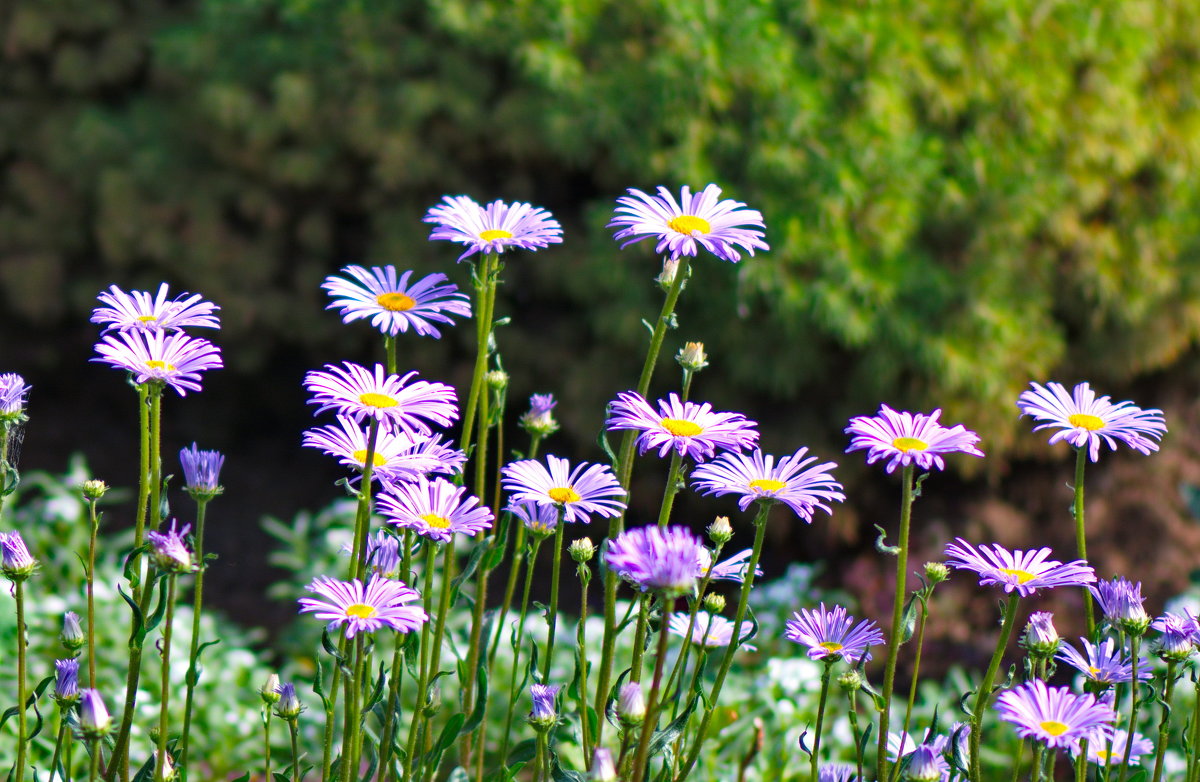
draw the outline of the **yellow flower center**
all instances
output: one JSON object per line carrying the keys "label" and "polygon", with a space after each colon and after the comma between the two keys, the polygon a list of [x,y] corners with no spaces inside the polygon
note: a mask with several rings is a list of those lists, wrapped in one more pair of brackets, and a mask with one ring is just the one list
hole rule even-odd
{"label": "yellow flower center", "polygon": [[379,305],[385,309],[391,311],[406,311],[411,309],[416,305],[416,301],[406,294],[395,292],[390,292],[378,295],[376,300]]}
{"label": "yellow flower center", "polygon": [[661,426],[674,436],[690,437],[698,435],[703,432],[703,428],[694,422],[689,420],[665,418],[660,421]]}
{"label": "yellow flower center", "polygon": [[1062,735],[1069,730],[1069,726],[1062,722],[1051,720],[1039,722],[1039,725],[1044,731],[1052,736],[1057,737]]}
{"label": "yellow flower center", "polygon": [[1104,420],[1097,416],[1081,413],[1077,413],[1069,416],[1068,421],[1073,427],[1085,429],[1091,431],[1103,429],[1106,425]]}
{"label": "yellow flower center", "polygon": [[449,528],[452,525],[450,519],[446,517],[433,514],[425,514],[420,516],[421,519],[426,522],[428,526],[432,528],[443,529]]}
{"label": "yellow flower center", "polygon": [[549,489],[547,493],[549,497],[557,503],[562,504],[567,504],[581,501],[581,496],[570,487],[557,487]]}
{"label": "yellow flower center", "polygon": [[786,487],[787,484],[785,482],[773,479],[754,479],[749,484],[749,488],[756,489],[768,492],[775,492]]}
{"label": "yellow flower center", "polygon": [[706,645],[711,646],[715,646],[721,644],[721,639],[718,635],[710,633],[706,637]]}
{"label": "yellow flower center", "polygon": [[1100,669],[1096,667],[1089,666],[1088,671],[1090,675],[1094,677],[1100,673]]}
{"label": "yellow flower center", "polygon": [[1095,750],[1097,757],[1103,761],[1107,762],[1111,760],[1114,754],[1105,749],[1097,748]]}
{"label": "yellow flower center", "polygon": [[370,392],[360,394],[359,399],[362,404],[370,407],[381,408],[389,408],[397,405],[398,401],[392,397],[385,394]]}
{"label": "yellow flower center", "polygon": [[917,438],[909,437],[900,437],[893,440],[893,446],[897,449],[903,452],[916,451],[921,451],[925,450],[929,447],[927,443]]}
{"label": "yellow flower center", "polygon": [[1036,577],[1036,575],[1025,570],[1001,568],[1000,572],[1010,576],[1015,576],[1019,585],[1023,585]]}
{"label": "yellow flower center", "polygon": [[694,235],[695,233],[706,234],[711,233],[711,225],[707,220],[693,215],[681,215],[674,218],[667,223],[668,228],[685,235]]}
{"label": "yellow flower center", "polygon": [[[353,452],[352,456],[358,463],[365,463],[367,452],[364,448]],[[387,463],[387,459],[379,453],[377,452],[373,454],[373,467],[379,467],[384,465]]]}
{"label": "yellow flower center", "polygon": [[349,605],[345,609],[346,617],[361,619],[369,619],[376,615],[377,611],[375,607],[362,603],[357,603]]}
{"label": "yellow flower center", "polygon": [[173,371],[177,368],[173,365],[161,360],[152,359],[146,362],[146,366],[151,369]]}
{"label": "yellow flower center", "polygon": [[482,232],[479,235],[482,240],[489,242],[498,239],[511,239],[514,235],[509,231],[502,229],[490,229]]}
{"label": "yellow flower center", "polygon": [[819,644],[820,647],[830,652],[839,652],[845,648],[842,644],[830,641],[826,641]]}
{"label": "yellow flower center", "polygon": [[144,315],[137,318],[138,322],[154,322],[158,319],[153,315]]}

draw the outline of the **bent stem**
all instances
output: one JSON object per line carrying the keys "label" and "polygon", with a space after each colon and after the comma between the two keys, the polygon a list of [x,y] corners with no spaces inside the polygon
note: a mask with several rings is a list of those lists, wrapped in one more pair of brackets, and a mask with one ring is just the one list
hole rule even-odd
{"label": "bent stem", "polygon": [[991,698],[991,689],[1014,625],[1020,596],[1015,591],[1010,594],[1005,606],[1001,632],[994,652],[983,680],[977,693],[970,722],[969,749],[972,782],[982,782],[979,752],[981,744],[981,730],[984,712]]}
{"label": "bent stem", "polygon": [[906,593],[908,542],[912,503],[914,499],[913,484],[914,465],[908,464],[902,469],[902,498],[900,512],[900,523],[896,557],[897,557],[892,619],[888,642],[888,652],[882,691],[883,706],[880,713],[878,735],[876,770],[876,780],[887,780],[887,743],[890,718],[890,709],[895,679],[895,675],[902,630],[902,618]]}

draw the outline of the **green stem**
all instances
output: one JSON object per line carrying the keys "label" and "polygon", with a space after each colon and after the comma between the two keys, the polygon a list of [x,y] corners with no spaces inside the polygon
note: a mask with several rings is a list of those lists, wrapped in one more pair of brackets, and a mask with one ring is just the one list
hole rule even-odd
{"label": "green stem", "polygon": [[463,430],[459,448],[466,450],[472,439],[475,416],[481,394],[488,357],[488,338],[490,334],[498,271],[498,256],[494,253],[483,256],[478,267],[475,287],[476,345],[476,359],[466,405],[463,416]]}
{"label": "green stem", "polygon": [[438,613],[435,625],[432,653],[432,664],[430,670],[430,677],[436,676],[440,671],[440,665],[442,649],[445,633],[446,621],[449,615],[452,586],[451,572],[454,565],[455,539],[453,536],[444,546],[442,564],[443,576],[441,586]]}
{"label": "green stem", "polygon": [[914,499],[913,486],[914,465],[906,464],[902,471],[902,495],[894,593],[892,619],[888,642],[888,651],[882,693],[883,705],[880,715],[878,733],[876,779],[887,780],[887,745],[891,703],[902,631],[902,617],[906,594],[908,543],[912,504]]}
{"label": "green stem", "polygon": [[1005,606],[1001,632],[994,652],[983,680],[977,693],[970,722],[969,750],[971,771],[972,782],[982,782],[980,754],[982,724],[985,711],[991,698],[991,689],[1014,626],[1020,595],[1014,591],[1009,596]]}
{"label": "green stem", "polygon": [[[97,739],[89,741],[91,752],[91,756],[89,766],[89,782],[96,782],[98,775],[100,752],[100,743]],[[110,756],[110,762],[115,759]]]}
{"label": "green stem", "polygon": [[272,773],[271,742],[270,733],[272,717],[272,712],[269,706],[264,707],[264,761],[265,769],[264,778],[265,782],[271,782],[273,779]]}
{"label": "green stem", "polygon": [[87,654],[88,658],[89,686],[93,688],[97,688],[96,668],[94,579],[97,537],[98,533],[98,517],[96,511],[96,500],[89,500],[90,512],[90,529],[87,572],[85,573],[86,581],[87,623]]}
{"label": "green stem", "polygon": [[542,675],[543,681],[548,681],[551,668],[552,656],[555,643],[560,578],[562,557],[562,546],[565,527],[564,518],[564,509],[561,505],[558,510],[558,519],[554,534],[552,568],[550,601],[547,619],[548,628],[545,655],[543,660]]}
{"label": "green stem", "polygon": [[160,677],[161,683],[160,710],[158,728],[158,740],[157,744],[158,754],[154,778],[156,782],[165,782],[168,759],[167,749],[170,684],[170,662],[177,575],[171,572],[168,576],[167,602],[162,639]]}
{"label": "green stem", "polygon": [[1200,675],[1194,673],[1197,677],[1194,682],[1193,710],[1192,712],[1187,773],[1185,778],[1186,782],[1196,782],[1197,772],[1200,768]]}
{"label": "green stem", "polygon": [[350,571],[352,578],[365,582],[367,565],[367,539],[369,534],[373,495],[372,476],[374,465],[379,426],[379,420],[372,418],[369,424],[359,492],[359,501],[357,506]]}
{"label": "green stem", "polygon": [[513,648],[513,657],[509,688],[509,700],[505,725],[501,747],[500,762],[502,766],[506,765],[512,725],[517,699],[516,693],[517,685],[517,676],[520,665],[520,655],[522,647],[533,574],[536,557],[542,541],[542,536],[534,536],[528,558],[516,638]]}
{"label": "green stem", "polygon": [[658,522],[658,527],[665,527],[668,523],[674,500],[679,488],[679,475],[681,464],[681,457],[678,450],[674,450],[671,457],[667,481],[660,507]]}
{"label": "green stem", "polygon": [[[915,653],[908,698],[906,704],[902,730],[902,736],[908,735],[911,721],[911,716],[917,692],[923,640],[928,613],[927,594],[921,598],[921,611],[917,625]],[[893,781],[899,773],[899,764],[895,764],[892,771]]]}
{"label": "green stem", "polygon": [[813,747],[810,756],[811,776],[813,780],[818,780],[818,768],[820,744],[821,740],[824,714],[830,682],[833,661],[826,660],[824,665],[822,673]]}
{"label": "green stem", "polygon": [[675,598],[660,598],[660,607],[663,619],[659,629],[655,664],[646,711],[646,715],[642,725],[634,762],[634,782],[641,782],[646,776],[648,760],[647,755],[651,738],[658,721],[660,701],[660,689],[669,634],[667,630],[667,621],[675,601]]}
{"label": "green stem", "polygon": [[27,685],[26,681],[27,645],[24,600],[24,578],[18,577],[12,580],[16,605],[17,625],[17,692],[18,742],[15,781],[23,782],[25,773],[28,736],[28,729],[26,717]]}
{"label": "green stem", "polygon": [[495,657],[503,630],[515,592],[517,581],[526,557],[525,548],[526,527],[522,524],[512,524],[516,528],[513,549],[513,556],[497,621],[497,633],[493,638],[488,654],[489,675]]}
{"label": "green stem", "polygon": [[578,691],[577,706],[579,710],[584,754],[585,770],[590,770],[593,751],[593,745],[590,738],[590,721],[588,717],[588,703],[587,686],[588,664],[586,649],[586,622],[588,614],[588,590],[591,574],[586,563],[578,563],[577,568],[581,584],[581,594],[580,611],[577,628],[576,664],[579,668],[581,680]]}
{"label": "green stem", "polygon": [[849,707],[848,714],[851,725],[854,742],[856,766],[856,774],[855,779],[859,780],[863,779],[864,758],[862,749],[861,732],[858,721],[858,715],[857,700],[858,688],[856,687],[848,692]]}
{"label": "green stem", "polygon": [[348,683],[348,688],[345,700],[346,705],[344,719],[341,772],[343,782],[349,782],[357,777],[359,766],[359,729],[362,719],[360,704],[365,657],[363,634],[359,633],[355,637],[353,643],[354,654],[351,680]]}
{"label": "green stem", "polygon": [[299,764],[298,735],[298,722],[295,718],[288,721],[290,734],[292,758],[292,782],[300,782],[301,777]]}
{"label": "green stem", "polygon": [[1131,756],[1137,716],[1140,704],[1140,698],[1138,672],[1140,652],[1139,648],[1141,636],[1137,634],[1131,634],[1130,639],[1131,665],[1131,678],[1130,682],[1131,694],[1131,703],[1130,714],[1127,729],[1127,737],[1121,773],[1118,777],[1118,782],[1125,782]]}
{"label": "green stem", "polygon": [[[322,774],[321,778],[323,781],[332,779],[333,746],[336,723],[335,718],[339,687],[341,682],[342,668],[340,661],[335,660],[325,705],[325,724],[323,733],[322,754]],[[344,653],[345,648],[344,639],[339,644],[340,653]]]}
{"label": "green stem", "polygon": [[[197,525],[194,539],[196,570],[193,592],[193,611],[189,660],[189,665],[186,676],[185,711],[183,733],[180,741],[179,758],[179,767],[186,770],[188,761],[190,729],[193,713],[195,687],[199,677],[199,667],[198,663],[203,599],[204,576],[207,568],[204,546],[204,537],[207,500],[201,499],[197,501]],[[268,773],[267,780],[272,779]]]}
{"label": "green stem", "polygon": [[[1077,558],[1087,562],[1085,521],[1084,490],[1084,477],[1087,448],[1080,447],[1076,449],[1077,453],[1074,481],[1074,500],[1072,509],[1076,530]],[[1087,585],[1082,586],[1088,639],[1094,639],[1095,621],[1092,595]]]}
{"label": "green stem", "polygon": [[640,684],[642,676],[642,661],[644,654],[646,636],[648,632],[650,595],[646,593],[639,596],[638,603],[639,609],[634,638],[630,680]]}
{"label": "green stem", "polygon": [[[403,768],[403,776],[406,782],[411,779],[410,772],[415,770],[414,763],[417,745],[417,735],[426,710],[427,690],[429,675],[429,663],[430,629],[428,620],[422,625],[420,642],[418,686],[416,692],[415,709],[411,718],[406,755]],[[424,585],[422,592],[424,599],[424,610],[428,616],[432,613],[433,574],[435,563],[436,544],[431,540],[425,540],[425,562]]]}
{"label": "green stem", "polygon": [[403,673],[403,647],[406,634],[395,633],[394,638],[395,644],[389,676],[389,690],[384,713],[384,720],[380,736],[381,743],[379,768],[381,780],[387,779],[391,772],[389,766],[392,754],[398,716],[400,687]]}

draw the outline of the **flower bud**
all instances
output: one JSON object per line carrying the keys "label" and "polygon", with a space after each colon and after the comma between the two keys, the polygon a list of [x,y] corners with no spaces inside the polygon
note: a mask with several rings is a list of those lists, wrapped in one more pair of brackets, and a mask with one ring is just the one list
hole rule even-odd
{"label": "flower bud", "polygon": [[219,484],[219,476],[225,458],[220,452],[213,450],[200,450],[194,442],[191,447],[180,450],[180,460],[184,475],[184,486],[189,495],[196,501],[207,501],[222,493],[224,488]]}
{"label": "flower bud", "polygon": [[617,782],[618,778],[612,753],[609,749],[602,747],[597,747],[594,752],[591,770],[589,777],[590,782]]}
{"label": "flower bud", "polygon": [[678,273],[679,260],[669,258],[664,261],[661,273],[655,278],[660,288],[666,291],[670,289],[674,283]]}
{"label": "flower bud", "polygon": [[0,532],[0,569],[6,577],[13,581],[22,581],[32,575],[37,564],[30,554],[22,538],[18,532],[4,533]]}
{"label": "flower bud", "polygon": [[926,581],[931,585],[935,585],[945,581],[949,578],[950,572],[950,568],[945,564],[941,562],[927,562],[924,567],[925,577]]}
{"label": "flower bud", "polygon": [[86,639],[78,616],[75,612],[69,611],[63,614],[62,623],[62,630],[60,634],[60,641],[65,648],[75,653],[82,648]]}
{"label": "flower bud", "polygon": [[732,538],[733,532],[729,518],[724,516],[719,516],[707,527],[707,533],[710,539],[715,545],[722,546]]}
{"label": "flower bud", "polygon": [[280,689],[280,680],[278,674],[272,673],[267,678],[265,682],[259,691],[260,697],[267,706],[271,706],[279,702],[281,698]]}
{"label": "flower bud", "polygon": [[595,553],[594,543],[587,537],[574,540],[568,548],[568,552],[576,563],[583,564],[589,562],[593,557]]}
{"label": "flower bud", "polygon": [[704,610],[712,614],[718,614],[725,609],[726,603],[724,596],[714,593],[706,594],[702,602]]}
{"label": "flower bud", "polygon": [[73,703],[79,700],[80,694],[78,686],[78,677],[79,665],[78,660],[72,658],[55,660],[56,671],[54,695],[55,700],[62,706]]}
{"label": "flower bud", "polygon": [[629,682],[621,686],[619,691],[617,707],[618,720],[627,728],[635,727],[642,724],[646,715],[646,705],[640,684],[636,682]]}
{"label": "flower bud", "polygon": [[1060,637],[1052,622],[1053,614],[1049,612],[1034,612],[1029,618],[1023,638],[1023,644],[1032,657],[1048,659],[1054,656],[1057,652],[1061,643]]}
{"label": "flower bud", "polygon": [[281,718],[289,722],[297,719],[303,708],[296,693],[294,684],[287,682],[279,685],[278,692],[279,700],[275,707],[275,714]]}
{"label": "flower bud", "polygon": [[553,416],[553,410],[557,403],[552,394],[535,394],[530,397],[530,409],[520,417],[519,424],[526,432],[535,437],[546,437],[559,429],[559,425]]}
{"label": "flower bud", "polygon": [[845,692],[850,693],[858,690],[862,687],[864,680],[863,675],[856,669],[852,668],[843,672],[839,675],[837,680],[838,684]]}
{"label": "flower bud", "polygon": [[81,493],[85,500],[94,501],[101,499],[108,491],[108,487],[105,481],[97,479],[92,479],[84,482],[81,487]]}
{"label": "flower bud", "polygon": [[685,370],[691,372],[697,372],[708,366],[707,356],[704,350],[704,344],[701,342],[687,342],[683,348],[681,348],[676,357],[677,363]]}
{"label": "flower bud", "polygon": [[83,738],[89,740],[96,740],[106,735],[111,730],[112,720],[98,691],[89,687],[80,691],[81,701],[79,709],[79,729]]}
{"label": "flower bud", "polygon": [[505,372],[501,370],[493,370],[486,373],[485,377],[485,381],[489,388],[496,390],[500,390],[506,388],[509,382],[509,375]]}
{"label": "flower bud", "polygon": [[7,430],[27,419],[24,411],[30,386],[25,383],[23,377],[15,373],[0,374],[0,428]]}
{"label": "flower bud", "polygon": [[904,778],[909,782],[938,782],[942,777],[942,771],[938,763],[938,753],[929,745],[923,744],[910,753],[908,766]]}
{"label": "flower bud", "polygon": [[557,722],[556,697],[560,685],[548,685],[534,684],[529,687],[532,701],[532,709],[527,718],[531,725],[540,730],[547,730]]}
{"label": "flower bud", "polygon": [[[176,769],[170,755],[166,754],[163,760],[163,769],[161,778],[164,782],[168,782],[176,777]],[[159,759],[159,754],[156,749],[153,753],[155,767],[157,767]]]}

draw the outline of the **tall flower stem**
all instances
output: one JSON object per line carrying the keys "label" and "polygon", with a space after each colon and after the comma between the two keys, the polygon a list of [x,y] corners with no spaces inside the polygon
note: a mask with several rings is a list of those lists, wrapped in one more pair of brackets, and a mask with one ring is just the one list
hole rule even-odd
{"label": "tall flower stem", "polygon": [[161,687],[159,721],[158,725],[157,760],[154,778],[156,782],[166,782],[168,727],[170,683],[170,663],[177,576],[174,572],[168,575],[167,604],[162,639],[160,677],[161,675]]}
{"label": "tall flower stem", "polygon": [[668,473],[668,477],[660,507],[658,522],[658,527],[664,527],[668,524],[674,500],[679,488],[680,479],[681,457],[677,450],[672,452]]}
{"label": "tall flower stem", "polygon": [[[100,755],[100,740],[93,739],[88,741],[90,751],[89,774],[89,782],[96,782],[98,775]],[[110,763],[113,759],[110,756]]]}
{"label": "tall flower stem", "polygon": [[264,781],[269,782],[273,780],[272,772],[271,743],[271,723],[273,714],[270,706],[264,706],[263,719],[264,729],[263,733],[264,747]]}
{"label": "tall flower stem", "polygon": [[[1169,738],[1171,705],[1175,684],[1177,663],[1173,660],[1168,660],[1165,676],[1162,713],[1160,719],[1158,740],[1156,744],[1155,764],[1152,778],[1152,782],[1161,782],[1165,752]],[[1133,737],[1130,732],[1127,739],[1127,748],[1130,748],[1133,742]]]}
{"label": "tall flower stem", "polygon": [[913,482],[914,466],[906,463],[902,470],[902,493],[900,513],[900,523],[896,555],[896,570],[891,628],[889,633],[887,658],[882,693],[883,705],[879,719],[876,770],[876,780],[887,780],[887,744],[892,696],[902,631],[902,618],[906,595],[908,543],[912,504],[914,499]]}
{"label": "tall flower stem", "polygon": [[658,721],[660,706],[660,690],[669,634],[667,630],[667,619],[671,612],[675,599],[660,597],[659,603],[663,618],[658,634],[655,664],[645,715],[642,725],[634,762],[634,782],[641,782],[646,776],[648,760],[647,755],[651,738]]}
{"label": "tall flower stem", "polygon": [[[688,625],[684,637],[687,641],[678,657],[670,675],[665,690],[670,693],[673,684],[678,678],[682,684],[682,675],[691,650],[693,634],[699,610],[713,576],[713,570],[711,566],[708,571],[700,581],[695,597],[691,600]],[[724,545],[723,543],[717,543],[712,554],[712,563],[716,563],[719,558]],[[734,629],[735,635],[740,635],[740,627]],[[680,693],[683,689],[677,689],[676,694]],[[707,627],[704,634],[708,634]]]}
{"label": "tall flower stem", "polygon": [[1134,741],[1136,722],[1140,704],[1139,681],[1138,677],[1140,645],[1141,635],[1137,633],[1130,633],[1131,672],[1130,687],[1131,698],[1130,713],[1127,728],[1127,736],[1122,768],[1118,778],[1119,782],[1125,782]]}
{"label": "tall flower stem", "polygon": [[588,589],[591,577],[591,572],[586,562],[578,562],[577,569],[581,584],[581,597],[579,618],[576,630],[576,664],[580,672],[577,706],[579,710],[584,753],[585,769],[590,770],[593,747],[590,735],[590,722],[588,716],[588,695],[587,678],[588,662],[586,648],[586,624],[588,613]]}
{"label": "tall flower stem", "polygon": [[[59,727],[49,772],[49,780],[52,782],[60,767],[60,758],[64,756],[62,751],[65,745],[69,746],[66,741],[69,728],[69,707],[65,707],[60,704],[59,715]],[[62,766],[64,782],[70,778],[70,761],[68,756]]]}
{"label": "tall flower stem", "polygon": [[497,631],[492,640],[491,647],[488,652],[489,673],[496,654],[502,633],[502,629],[507,618],[515,592],[518,579],[526,559],[525,543],[526,531],[524,524],[512,524],[516,528],[513,547],[513,556],[500,609],[497,618]]}
{"label": "tall flower stem", "polygon": [[714,683],[692,747],[676,780],[685,780],[697,761],[717,707],[721,690],[726,677],[732,665],[734,655],[741,642],[741,627],[747,611],[749,595],[753,585],[765,538],[766,520],[773,502],[759,500],[759,509],[754,521],[756,531],[752,551],[740,593],[733,626],[733,630]]}
{"label": "tall flower stem", "polygon": [[637,683],[641,682],[646,636],[648,632],[651,594],[647,593],[639,596],[638,601],[638,615],[634,637],[632,655],[630,681]]}
{"label": "tall flower stem", "polygon": [[363,674],[366,654],[364,648],[363,633],[358,633],[353,642],[353,658],[351,678],[347,682],[347,689],[345,697],[345,706],[341,763],[340,770],[342,781],[347,782],[357,778],[359,767],[359,728],[363,718],[360,707]]}
{"label": "tall flower stem", "polygon": [[97,499],[89,499],[90,532],[89,537],[88,562],[86,573],[87,632],[88,682],[90,688],[96,688],[95,613],[94,584],[96,549],[99,522],[96,510]]}
{"label": "tall flower stem", "polygon": [[554,534],[552,568],[550,600],[547,619],[547,639],[542,671],[542,680],[547,682],[550,673],[555,642],[562,557],[563,553],[562,548],[565,527],[564,518],[564,510],[561,506],[558,510],[558,519]]}
{"label": "tall flower stem", "polygon": [[810,756],[811,778],[814,780],[818,779],[819,752],[823,726],[824,713],[831,679],[832,666],[834,661],[826,659],[824,664],[822,673],[813,747]]}
{"label": "tall flower stem", "polygon": [[[689,272],[689,256],[680,257],[675,277],[668,291],[653,331],[637,387],[637,393],[644,397],[648,391],[650,382],[667,329],[673,325],[673,313]],[[597,714],[602,713],[609,693],[615,649],[617,576],[613,570],[607,570],[605,576],[604,621],[605,625],[594,705]],[[636,434],[633,430],[628,430],[623,435],[616,465],[618,480],[622,488],[628,491],[632,474],[633,456]],[[624,514],[618,514],[609,523],[608,538],[613,539],[623,531]],[[596,743],[600,745],[606,720],[599,720]]]}
{"label": "tall flower stem", "polygon": [[292,782],[300,782],[301,777],[300,772],[299,761],[300,757],[298,747],[298,720],[293,718],[287,721],[289,728],[291,744],[292,763],[291,764]]}
{"label": "tall flower stem", "polygon": [[[928,594],[924,592],[919,599],[921,608],[916,631],[916,639],[914,660],[908,697],[906,704],[902,730],[902,735],[908,735],[912,711],[916,697],[919,679],[919,673],[925,628],[928,615]],[[899,772],[898,762],[892,769],[892,780],[896,778]]]}
{"label": "tall flower stem", "polygon": [[855,749],[856,773],[855,779],[862,780],[864,764],[863,750],[861,738],[862,732],[859,726],[857,696],[860,687],[856,686],[848,690],[848,696],[849,704],[848,715],[851,726]]}
{"label": "tall flower stem", "polygon": [[389,688],[384,715],[384,720],[380,734],[380,780],[387,779],[390,773],[389,769],[399,714],[399,697],[403,671],[404,643],[407,636],[396,632],[394,636],[395,645],[389,675]]}
{"label": "tall flower stem", "polygon": [[534,567],[538,551],[543,539],[541,535],[534,535],[527,563],[516,638],[513,648],[513,659],[509,685],[509,699],[500,755],[500,764],[506,764],[512,724],[517,700],[517,682],[520,665],[520,653],[522,648]]}
{"label": "tall flower stem", "polygon": [[367,539],[369,534],[373,497],[372,475],[374,466],[379,426],[379,420],[374,418],[369,422],[366,449],[364,456],[358,503],[355,521],[355,529],[351,562],[351,577],[365,582],[367,565]]}
{"label": "tall flower stem", "polygon": [[[411,718],[404,767],[403,777],[406,781],[411,779],[410,773],[417,768],[414,764],[419,726],[425,718],[427,690],[429,679],[430,635],[429,620],[422,624],[419,652],[419,670],[414,712]],[[428,617],[432,613],[433,573],[435,565],[436,544],[431,540],[426,540],[424,584],[422,591],[424,599],[424,609]]]}
{"label": "tall flower stem", "polygon": [[981,765],[979,754],[981,743],[981,731],[984,714],[991,697],[991,690],[1014,626],[1020,595],[1014,591],[1009,596],[1005,606],[1001,630],[997,645],[976,696],[970,722],[969,750],[972,782],[982,782]]}
{"label": "tall flower stem", "polygon": [[432,652],[432,663],[429,673],[430,677],[436,676],[440,670],[441,656],[446,624],[451,605],[452,580],[451,575],[454,564],[455,546],[455,537],[451,538],[444,546],[442,564],[443,574],[439,599],[438,613],[435,624]]}
{"label": "tall flower stem", "polygon": [[460,447],[465,451],[472,441],[476,410],[480,400],[488,356],[488,340],[490,335],[499,269],[498,255],[494,253],[483,256],[475,272],[474,286],[475,294],[476,334],[477,339],[476,359],[466,405],[463,416],[463,429]]}
{"label": "tall flower stem", "polygon": [[27,645],[24,600],[24,578],[18,576],[12,580],[16,605],[17,625],[17,704],[18,734],[17,757],[15,769],[15,782],[23,782],[25,773],[28,738],[28,728],[26,716],[26,703],[28,695],[26,678],[27,656]]}
{"label": "tall flower stem", "polygon": [[[189,659],[189,665],[186,676],[186,687],[183,732],[180,740],[179,757],[179,767],[187,768],[190,732],[194,703],[194,692],[199,676],[199,664],[201,620],[203,597],[204,578],[207,567],[204,548],[204,536],[207,500],[198,499],[196,529],[194,540],[194,555],[197,566],[193,591],[193,610]],[[272,779],[268,773],[267,780]]]}
{"label": "tall flower stem", "polygon": [[1190,740],[1188,744],[1190,751],[1188,758],[1185,782],[1196,782],[1200,777],[1200,730],[1200,674],[1193,672],[1194,680],[1193,707],[1191,719]]}
{"label": "tall flower stem", "polygon": [[[1084,478],[1087,450],[1084,446],[1076,449],[1077,453],[1074,478],[1074,499],[1072,509],[1075,525],[1078,559],[1087,562],[1085,519],[1084,490]],[[1088,586],[1082,586],[1088,639],[1094,639],[1095,627],[1094,609],[1092,603],[1092,596]]]}

